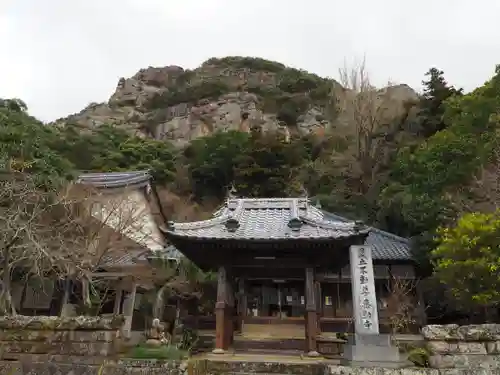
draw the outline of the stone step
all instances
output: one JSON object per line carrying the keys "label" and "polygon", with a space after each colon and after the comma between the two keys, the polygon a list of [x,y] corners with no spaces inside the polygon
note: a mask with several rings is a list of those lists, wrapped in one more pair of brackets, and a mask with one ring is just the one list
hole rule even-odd
{"label": "stone step", "polygon": [[283,325],[261,324],[248,324],[244,323],[242,327],[242,335],[249,336],[271,337],[288,338],[295,338],[299,339],[301,338],[305,338],[305,327],[300,325]]}
{"label": "stone step", "polygon": [[238,351],[262,350],[281,351],[293,351],[304,352],[306,345],[305,339],[272,339],[268,338],[264,339],[249,339],[245,337],[235,336],[233,344],[233,348]]}

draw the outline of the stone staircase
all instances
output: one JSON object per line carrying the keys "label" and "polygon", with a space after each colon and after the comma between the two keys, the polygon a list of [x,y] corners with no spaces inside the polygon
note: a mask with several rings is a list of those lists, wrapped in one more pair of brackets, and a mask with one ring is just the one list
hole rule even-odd
{"label": "stone staircase", "polygon": [[250,323],[244,322],[242,328],[242,333],[235,333],[233,346],[235,351],[256,352],[266,352],[270,353],[275,352],[295,354],[304,352],[306,343],[305,338],[305,329],[304,325],[294,323],[288,324],[281,322],[278,324],[268,324]]}

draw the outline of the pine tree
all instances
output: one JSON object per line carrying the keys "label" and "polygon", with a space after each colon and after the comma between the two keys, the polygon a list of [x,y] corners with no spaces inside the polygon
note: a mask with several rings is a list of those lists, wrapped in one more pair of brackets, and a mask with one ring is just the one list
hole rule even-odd
{"label": "pine tree", "polygon": [[439,131],[444,129],[446,125],[443,120],[444,108],[444,102],[450,97],[456,95],[462,95],[462,89],[456,89],[448,84],[444,77],[444,72],[436,68],[432,68],[425,75],[429,78],[421,83],[424,85],[424,92],[421,98],[420,103],[419,121],[422,135],[427,138]]}

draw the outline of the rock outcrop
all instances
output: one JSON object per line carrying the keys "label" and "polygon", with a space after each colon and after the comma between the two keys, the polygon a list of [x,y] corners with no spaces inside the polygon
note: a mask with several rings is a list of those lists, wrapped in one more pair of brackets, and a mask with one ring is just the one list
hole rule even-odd
{"label": "rock outcrop", "polygon": [[[237,57],[230,57],[221,59],[210,59],[195,70],[186,70],[178,66],[150,67],[141,70],[131,78],[120,78],[114,93],[106,103],[92,103],[78,113],[56,121],[54,125],[63,126],[70,123],[85,129],[92,129],[106,123],[120,127],[135,135],[148,136],[182,145],[196,138],[210,134],[218,130],[247,130],[254,126],[272,130],[286,128],[301,135],[323,132],[333,125],[327,120],[331,117],[327,108],[331,103],[331,92],[347,98],[353,95],[333,80],[319,77],[300,70],[288,68],[281,64],[261,59]],[[380,90],[384,97],[390,96],[391,104],[394,100],[397,107],[402,107],[404,101],[416,99],[416,93],[405,84]]]}

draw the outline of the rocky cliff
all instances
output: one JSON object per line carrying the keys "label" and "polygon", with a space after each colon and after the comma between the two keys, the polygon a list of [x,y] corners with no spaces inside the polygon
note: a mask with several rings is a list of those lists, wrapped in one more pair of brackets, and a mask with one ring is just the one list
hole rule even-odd
{"label": "rocky cliff", "polygon": [[[256,58],[227,57],[210,59],[194,70],[186,70],[178,66],[154,67],[142,69],[131,78],[120,78],[115,91],[107,103],[92,103],[80,112],[55,122],[59,127],[71,123],[90,129],[106,123],[121,127],[137,135],[172,141],[180,145],[198,137],[210,134],[217,130],[239,129],[245,131],[255,126],[287,132],[295,132],[302,135],[312,132],[320,133],[332,126],[332,119],[342,120],[342,113],[331,113],[336,101],[356,95],[332,79],[328,79],[300,70],[289,68],[279,63]],[[405,84],[386,88],[398,107],[402,107],[404,101],[417,99],[416,93]]]}

